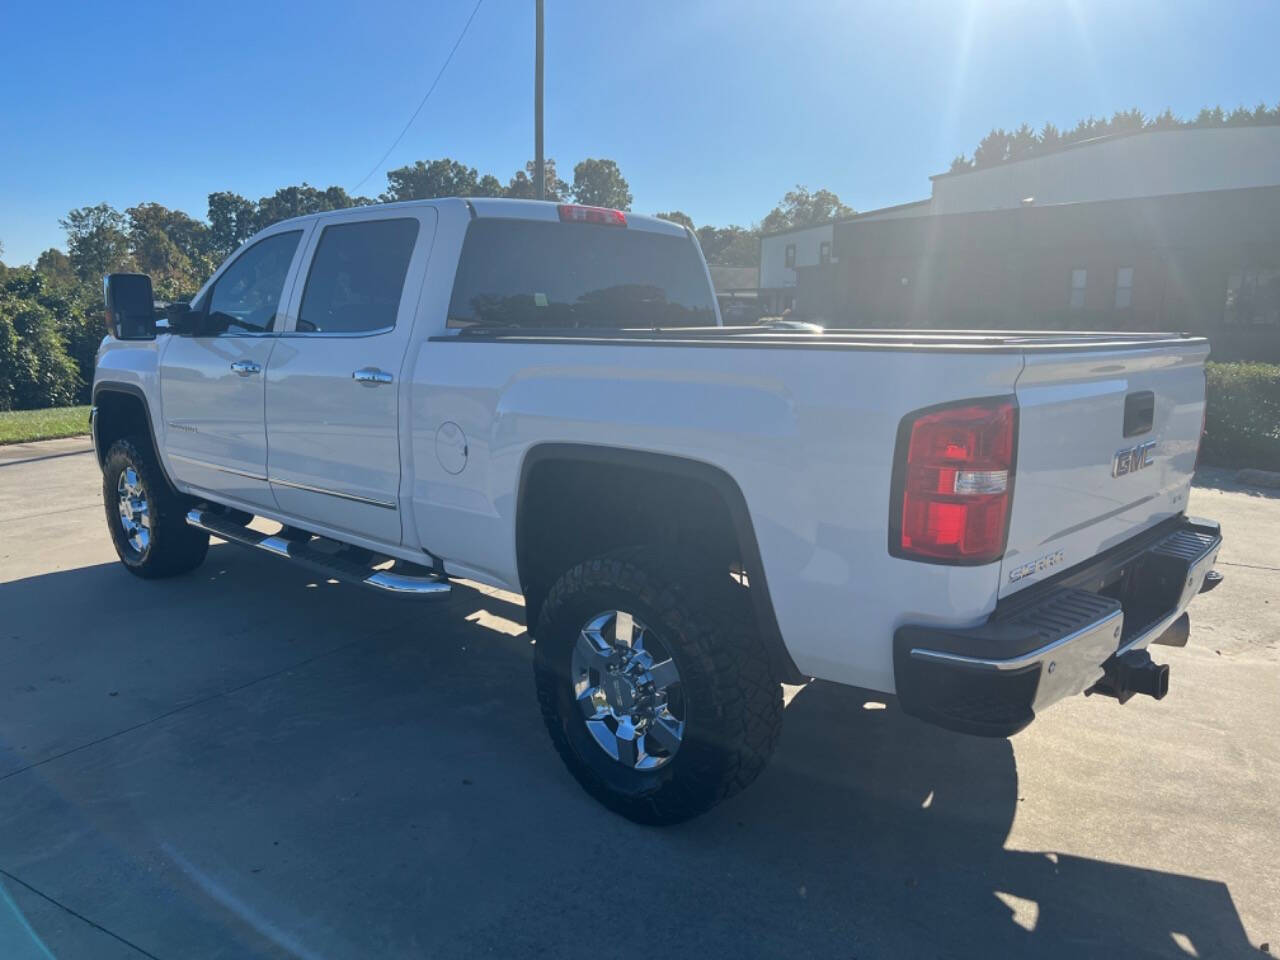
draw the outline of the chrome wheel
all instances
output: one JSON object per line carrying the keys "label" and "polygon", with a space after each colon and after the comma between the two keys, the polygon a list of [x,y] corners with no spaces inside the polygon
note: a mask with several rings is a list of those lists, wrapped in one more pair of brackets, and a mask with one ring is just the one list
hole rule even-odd
{"label": "chrome wheel", "polygon": [[686,713],[680,677],[676,664],[657,636],[631,614],[624,611],[610,611],[596,615],[582,627],[571,656],[571,674],[575,697],[589,732],[603,751],[616,761],[636,770],[655,770],[674,758],[683,740]]}
{"label": "chrome wheel", "polygon": [[151,513],[147,492],[135,468],[129,465],[120,473],[117,485],[119,515],[126,540],[131,548],[140,555],[145,554],[151,542]]}

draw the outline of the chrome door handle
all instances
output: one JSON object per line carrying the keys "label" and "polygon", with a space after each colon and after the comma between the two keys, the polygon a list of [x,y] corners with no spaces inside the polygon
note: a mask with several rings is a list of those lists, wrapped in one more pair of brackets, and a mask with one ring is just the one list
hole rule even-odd
{"label": "chrome door handle", "polygon": [[242,377],[247,377],[261,372],[261,366],[253,361],[243,360],[230,363],[230,369]]}
{"label": "chrome door handle", "polygon": [[393,380],[393,374],[374,367],[364,367],[354,371],[352,375],[354,380],[368,386],[375,386],[383,384],[390,384]]}

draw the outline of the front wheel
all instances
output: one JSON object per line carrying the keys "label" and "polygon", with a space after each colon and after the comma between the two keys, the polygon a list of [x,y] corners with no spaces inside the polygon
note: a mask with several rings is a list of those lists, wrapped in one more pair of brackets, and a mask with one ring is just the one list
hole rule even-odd
{"label": "front wheel", "polygon": [[534,668],[540,707],[552,741],[570,771],[587,792],[613,811],[637,822],[667,825],[697,816],[752,782],[766,765],[779,736],[782,714],[781,688],[770,672],[765,648],[746,613],[743,592],[725,573],[724,582],[675,576],[658,551],[639,547],[582,563],[565,573],[550,590],[537,625]]}
{"label": "front wheel", "polygon": [[148,445],[132,437],[113,442],[106,455],[103,467],[103,497],[107,523],[119,559],[130,572],[140,577],[150,579],[172,576],[191,571],[203,562],[209,546],[209,533],[186,524],[184,499],[170,487]]}

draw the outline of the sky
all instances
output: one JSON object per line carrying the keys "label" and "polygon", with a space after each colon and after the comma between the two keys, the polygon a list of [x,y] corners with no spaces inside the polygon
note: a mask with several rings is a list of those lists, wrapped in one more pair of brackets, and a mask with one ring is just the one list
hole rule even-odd
{"label": "sky", "polygon": [[[640,3],[546,0],[546,148],[568,180],[575,162],[589,156],[614,158],[630,183],[636,212],[682,209],[700,225],[758,222],[796,183],[831,189],[858,211],[928,197],[929,180],[995,126],[1059,125],[1128,108],[1192,115],[1202,106],[1280,102],[1280,67],[1274,53],[1280,4],[1178,0],[880,0],[874,3],[731,0],[650,0]],[[104,201],[120,209],[151,200],[204,217],[208,192],[229,189],[254,199],[299,182],[354,189],[400,132],[457,38],[475,0],[263,0],[209,4],[141,1],[128,3],[12,3],[0,39],[0,242],[6,264],[30,262],[46,247],[65,245],[58,221],[72,208]],[[435,92],[390,158],[358,190],[373,197],[385,187],[385,169],[446,155],[506,180],[533,155],[534,0],[485,0]]]}

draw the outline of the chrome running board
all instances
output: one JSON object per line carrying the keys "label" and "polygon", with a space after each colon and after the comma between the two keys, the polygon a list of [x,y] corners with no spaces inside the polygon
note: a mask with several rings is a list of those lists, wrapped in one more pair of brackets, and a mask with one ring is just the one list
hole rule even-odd
{"label": "chrome running board", "polygon": [[341,552],[331,553],[313,546],[308,537],[292,539],[284,532],[277,534],[265,534],[249,528],[210,510],[195,508],[186,513],[186,523],[226,540],[292,560],[333,579],[363,585],[386,593],[422,599],[443,599],[449,596],[452,587],[448,581],[435,575],[413,576],[391,570],[373,569],[369,565],[343,556]]}

